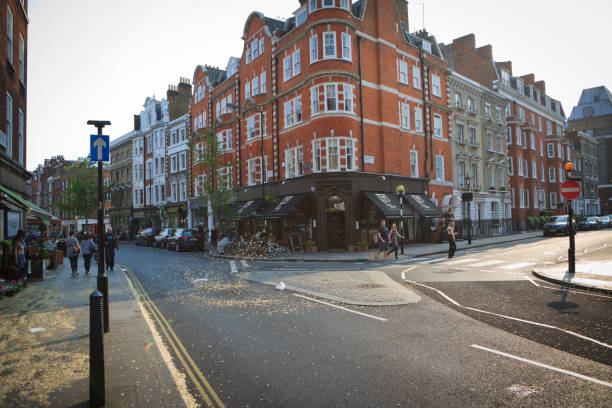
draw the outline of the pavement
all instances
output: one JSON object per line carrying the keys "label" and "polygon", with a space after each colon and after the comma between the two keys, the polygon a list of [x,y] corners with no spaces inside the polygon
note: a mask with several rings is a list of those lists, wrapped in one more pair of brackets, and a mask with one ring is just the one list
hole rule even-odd
{"label": "pavement", "polygon": [[[375,261],[376,249],[360,252],[337,251],[319,252],[302,252],[273,258],[236,256],[225,254],[213,254],[212,257],[223,259],[245,259],[253,261],[278,262],[366,262]],[[470,246],[466,240],[461,240],[457,241],[457,252],[468,249],[523,240],[542,236],[542,231],[532,231],[530,232],[521,232],[514,234],[497,236],[477,239],[473,240]],[[443,243],[428,243],[406,244],[404,247],[404,255],[399,255],[400,261],[423,256],[448,253],[448,243]],[[394,255],[390,254],[389,259]]]}
{"label": "pavement", "polygon": [[[0,406],[38,407],[42,406],[65,407],[86,407],[89,400],[89,296],[96,287],[96,264],[92,265],[92,275],[86,276],[81,259],[78,277],[72,277],[67,262],[55,269],[47,271],[43,281],[29,283],[24,291],[0,300],[0,363],[2,380],[0,384]],[[119,407],[159,406],[170,407],[183,407],[187,404],[173,378],[159,349],[123,273],[117,269],[109,273],[110,313],[110,332],[104,336],[106,406]]]}
{"label": "pavement", "polygon": [[533,274],[542,279],[556,283],[561,285],[600,291],[606,293],[612,293],[612,255],[608,255],[607,259],[591,259],[582,261],[578,260],[575,264],[575,273],[569,273],[567,262],[559,265],[553,265],[537,268],[533,270]]}

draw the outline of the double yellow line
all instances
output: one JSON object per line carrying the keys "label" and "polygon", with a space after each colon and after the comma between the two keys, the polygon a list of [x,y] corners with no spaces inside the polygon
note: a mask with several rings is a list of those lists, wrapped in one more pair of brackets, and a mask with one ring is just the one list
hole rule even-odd
{"label": "double yellow line", "polygon": [[124,267],[126,275],[132,286],[139,301],[143,304],[148,311],[150,315],[157,323],[163,334],[165,340],[171,347],[189,377],[199,392],[206,404],[210,408],[225,408],[224,404],[199,369],[163,315],[151,299],[142,285],[131,270],[130,268]]}

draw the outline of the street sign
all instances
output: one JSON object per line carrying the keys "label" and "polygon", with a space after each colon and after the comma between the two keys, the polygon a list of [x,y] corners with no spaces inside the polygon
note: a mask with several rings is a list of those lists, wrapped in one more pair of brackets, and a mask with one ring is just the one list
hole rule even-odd
{"label": "street sign", "polygon": [[109,150],[110,145],[109,136],[99,135],[90,135],[90,157],[92,162],[104,162],[109,161]]}
{"label": "street sign", "polygon": [[580,194],[580,185],[577,181],[569,180],[564,182],[561,186],[561,192],[562,196],[568,200],[572,200],[578,198]]}

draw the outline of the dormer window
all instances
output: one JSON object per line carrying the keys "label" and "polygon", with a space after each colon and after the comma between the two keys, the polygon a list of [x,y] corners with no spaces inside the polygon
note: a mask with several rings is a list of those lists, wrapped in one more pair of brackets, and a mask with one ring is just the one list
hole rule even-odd
{"label": "dormer window", "polygon": [[432,47],[430,42],[425,40],[422,40],[422,46],[423,50],[431,54],[432,52]]}
{"label": "dormer window", "polygon": [[307,11],[305,7],[304,9],[298,12],[296,16],[296,26],[298,26],[304,23],[307,19]]}
{"label": "dormer window", "polygon": [[317,0],[309,0],[309,9],[310,13],[311,13],[317,9]]}
{"label": "dormer window", "polygon": [[344,9],[349,10],[349,6],[350,4],[349,0],[340,0],[340,7]]}
{"label": "dormer window", "polygon": [[510,85],[510,74],[508,71],[504,70],[502,70],[501,73],[502,79],[502,83],[506,85]]}
{"label": "dormer window", "polygon": [[323,0],[322,6],[325,7],[334,7],[334,4],[335,0]]}
{"label": "dormer window", "polygon": [[523,93],[524,91],[524,86],[522,81],[518,79],[517,78],[516,85],[518,92]]}

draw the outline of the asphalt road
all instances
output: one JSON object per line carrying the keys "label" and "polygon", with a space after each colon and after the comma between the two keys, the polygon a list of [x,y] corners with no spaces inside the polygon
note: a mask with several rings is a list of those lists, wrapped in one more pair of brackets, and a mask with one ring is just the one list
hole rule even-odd
{"label": "asphalt road", "polygon": [[[537,303],[533,302],[535,286],[518,274],[486,281],[487,272],[440,272],[435,265],[445,261],[433,257],[402,264],[311,264],[306,268],[334,270],[377,267],[400,281],[402,272],[413,266],[405,275],[423,296],[422,302],[401,307],[348,307],[338,310],[331,301],[324,304],[264,285],[247,282],[236,276],[240,270],[288,266],[207,260],[201,255],[122,245],[117,262],[129,266],[178,336],[195,363],[227,407],[369,407],[542,406],[610,406],[612,370],[607,359],[595,358],[597,349],[582,353],[577,351],[587,347],[572,338],[546,342],[547,333],[535,337],[532,330],[508,326],[465,311],[418,283],[448,291],[448,296],[473,307],[490,307],[498,313],[533,313],[527,316],[536,319],[538,311],[529,308],[540,308],[542,318],[552,319],[560,317],[577,326],[586,317],[580,329],[610,343],[610,317],[601,315],[612,309],[610,299],[569,293],[562,304],[576,303],[578,307],[550,307],[560,297],[552,288],[537,294]],[[471,253],[472,258],[489,257],[498,258],[500,249],[510,251],[522,246],[535,247],[544,241],[534,241]],[[198,402],[204,402],[194,384],[188,383]],[[522,274],[522,267],[507,270]],[[510,257],[515,260],[523,254],[515,254]]]}

